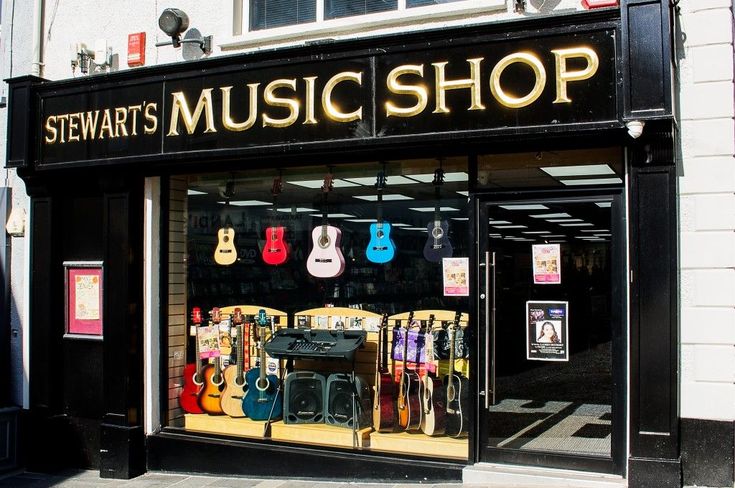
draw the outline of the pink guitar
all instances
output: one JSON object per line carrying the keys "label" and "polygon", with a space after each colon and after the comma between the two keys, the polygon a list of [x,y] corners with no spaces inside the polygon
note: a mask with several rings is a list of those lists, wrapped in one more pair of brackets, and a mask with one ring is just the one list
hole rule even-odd
{"label": "pink guitar", "polygon": [[[284,241],[285,227],[274,225],[265,229],[265,238],[266,242],[263,247],[262,256],[264,262],[270,265],[279,265],[284,263],[288,258],[288,247]],[[272,188],[274,220],[277,213],[277,196],[282,190],[282,182],[281,177],[274,179]]]}
{"label": "pink guitar", "polygon": [[332,190],[332,182],[333,178],[331,174],[326,174],[322,188],[324,198],[323,213],[323,221],[322,225],[313,229],[312,234],[313,247],[307,259],[307,271],[313,276],[319,278],[332,278],[340,276],[344,272],[345,266],[345,261],[340,247],[341,239],[341,232],[338,228],[328,225],[327,217],[328,213],[327,198],[328,193]]}

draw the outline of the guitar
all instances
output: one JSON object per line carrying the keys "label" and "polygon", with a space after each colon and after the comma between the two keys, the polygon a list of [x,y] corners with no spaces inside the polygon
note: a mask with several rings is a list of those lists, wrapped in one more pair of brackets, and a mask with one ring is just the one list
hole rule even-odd
{"label": "guitar", "polygon": [[432,183],[435,187],[435,208],[433,221],[428,223],[427,227],[428,233],[428,237],[423,250],[424,258],[431,262],[441,262],[443,257],[451,257],[453,254],[453,249],[448,234],[448,222],[441,219],[440,210],[440,189],[444,179],[444,174],[443,169],[439,168],[434,171],[434,178]]}
{"label": "guitar", "polygon": [[[237,259],[237,250],[234,244],[235,238],[235,230],[230,226],[225,223],[225,226],[219,229],[217,234],[218,238],[218,242],[214,254],[214,261],[220,265],[232,265]],[[234,183],[227,183],[224,193],[226,210],[229,207],[229,201],[234,193]]]}
{"label": "guitar", "polygon": [[[202,367],[199,349],[199,343],[195,334],[195,362],[186,365],[183,371],[184,384],[179,397],[179,403],[184,412],[194,414],[199,414],[204,413],[198,403],[198,398],[199,392],[203,383],[203,378],[201,372]],[[202,320],[200,307],[193,307],[192,312],[191,320],[194,327],[198,327]]]}
{"label": "guitar", "polygon": [[327,216],[328,216],[327,195],[333,189],[332,182],[333,178],[331,174],[326,174],[322,188],[323,196],[323,222],[321,226],[315,227],[312,231],[312,240],[313,244],[312,249],[307,259],[307,271],[313,276],[317,278],[332,278],[340,276],[344,272],[345,266],[345,261],[340,247],[341,241],[341,230],[333,226],[328,225]]}
{"label": "guitar", "polygon": [[[423,409],[420,428],[423,433],[429,436],[435,436],[444,434],[446,424],[446,390],[441,386],[441,382],[435,374],[430,372],[427,367],[425,375],[422,378],[422,403]],[[425,338],[433,338],[432,331],[435,316],[431,314],[428,325],[424,335]],[[431,358],[427,358],[427,363],[430,359]]]}
{"label": "guitar", "polygon": [[414,431],[420,428],[422,410],[420,396],[420,381],[418,373],[414,370],[407,369],[407,363],[409,332],[413,321],[413,312],[410,311],[405,332],[403,358],[403,368],[399,386],[399,392],[397,402],[399,426],[406,431]]}
{"label": "guitar", "polygon": [[[221,363],[221,357],[213,357],[213,364],[208,364],[204,366],[202,373],[204,379],[204,383],[198,397],[200,408],[206,413],[212,415],[224,415],[220,402],[224,381],[222,374]],[[211,312],[211,320],[212,324],[217,325],[221,322],[221,315],[218,307],[214,307]]]}
{"label": "guitar", "polygon": [[378,350],[377,354],[378,358],[376,373],[375,390],[375,395],[373,405],[373,426],[377,432],[393,432],[396,424],[396,386],[393,379],[393,375],[389,372],[387,367],[388,351],[387,344],[388,340],[387,333],[387,327],[388,315],[384,313],[380,329],[380,333],[378,341]]}
{"label": "guitar", "polygon": [[225,368],[224,373],[225,387],[222,392],[221,401],[221,407],[224,413],[231,417],[245,417],[242,407],[242,401],[247,387],[243,370],[244,364],[245,348],[248,347],[244,337],[243,318],[240,308],[235,308],[232,319],[233,326],[235,325],[237,333],[237,361],[236,365],[230,365]]}
{"label": "guitar", "polygon": [[257,321],[259,330],[258,338],[259,360],[259,366],[250,370],[246,373],[246,380],[248,388],[242,403],[242,408],[246,416],[254,420],[276,420],[281,418],[283,414],[283,400],[280,391],[279,379],[273,374],[267,375],[266,353],[264,348],[266,328],[269,324],[264,310],[260,309]]}
{"label": "guitar", "polygon": [[[280,265],[287,261],[288,257],[288,248],[284,240],[285,229],[283,226],[273,225],[265,229],[265,237],[266,243],[263,247],[262,254],[263,261],[267,264],[272,265]],[[273,198],[273,209],[274,221],[277,214],[277,198],[282,190],[282,179],[279,177],[274,179],[273,185],[271,191]]]}
{"label": "guitar", "polygon": [[377,217],[377,223],[370,224],[370,240],[367,247],[366,252],[367,259],[373,263],[382,264],[391,261],[395,256],[396,246],[390,236],[391,228],[390,223],[384,221],[382,215],[382,194],[386,184],[386,178],[384,172],[380,171],[378,174],[376,183],[378,208]]}
{"label": "guitar", "polygon": [[453,326],[450,329],[450,348],[449,373],[445,376],[443,381],[446,392],[447,403],[446,410],[447,416],[445,434],[451,437],[463,437],[467,435],[469,426],[467,410],[470,406],[469,401],[469,380],[454,369],[456,338],[456,331],[459,327],[461,312],[456,312]]}

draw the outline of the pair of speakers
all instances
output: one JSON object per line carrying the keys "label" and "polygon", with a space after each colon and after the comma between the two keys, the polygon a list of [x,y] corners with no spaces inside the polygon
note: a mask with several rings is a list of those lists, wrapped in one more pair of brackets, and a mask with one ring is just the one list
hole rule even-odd
{"label": "pair of speakers", "polygon": [[334,373],[327,376],[317,372],[307,371],[296,371],[287,375],[285,382],[284,405],[284,423],[289,424],[322,423],[348,428],[357,427],[364,427],[370,423],[370,386],[363,378],[356,376],[353,384],[350,374],[340,373]]}

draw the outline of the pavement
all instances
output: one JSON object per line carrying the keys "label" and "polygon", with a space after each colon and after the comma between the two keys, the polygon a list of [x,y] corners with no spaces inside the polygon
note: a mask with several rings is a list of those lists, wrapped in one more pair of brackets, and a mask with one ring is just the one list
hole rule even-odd
{"label": "pavement", "polygon": [[[405,483],[357,482],[280,479],[261,479],[238,477],[207,476],[151,472],[130,480],[116,480],[99,478],[99,471],[83,470],[69,470],[54,474],[45,474],[25,472],[12,473],[0,476],[0,488],[47,488],[51,487],[74,488],[114,488],[118,487],[135,488],[197,488],[201,487],[214,488],[373,488],[379,487],[402,488],[470,488],[483,488],[481,484],[462,485],[462,483]],[[555,485],[550,483],[543,488],[575,488],[568,484]],[[514,484],[512,488],[525,488]]]}

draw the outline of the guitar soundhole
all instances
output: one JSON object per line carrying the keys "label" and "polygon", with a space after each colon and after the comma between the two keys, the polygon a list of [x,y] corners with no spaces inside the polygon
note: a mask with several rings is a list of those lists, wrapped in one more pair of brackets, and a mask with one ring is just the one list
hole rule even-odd
{"label": "guitar soundhole", "polygon": [[[234,384],[239,388],[241,388],[245,386],[245,379],[243,378],[237,378],[234,380]],[[234,399],[234,396],[233,397]]]}
{"label": "guitar soundhole", "polygon": [[324,249],[329,247],[330,241],[329,237],[325,235],[323,235],[319,238],[318,242],[319,246]]}
{"label": "guitar soundhole", "polygon": [[432,231],[432,234],[433,238],[438,239],[442,238],[444,234],[444,232],[442,228],[440,227],[434,227]]}
{"label": "guitar soundhole", "polygon": [[266,378],[262,379],[258,379],[256,382],[256,387],[259,391],[263,392],[267,390],[269,387],[269,380]]}
{"label": "guitar soundhole", "polygon": [[454,401],[456,393],[455,389],[453,385],[450,380],[450,383],[447,388],[447,398],[448,402],[450,402]]}
{"label": "guitar soundhole", "polygon": [[229,242],[229,236],[225,235],[223,237],[223,242],[225,243]]}
{"label": "guitar soundhole", "polygon": [[384,232],[382,230],[378,230],[376,233],[376,235],[378,239],[382,239],[384,236]]}

